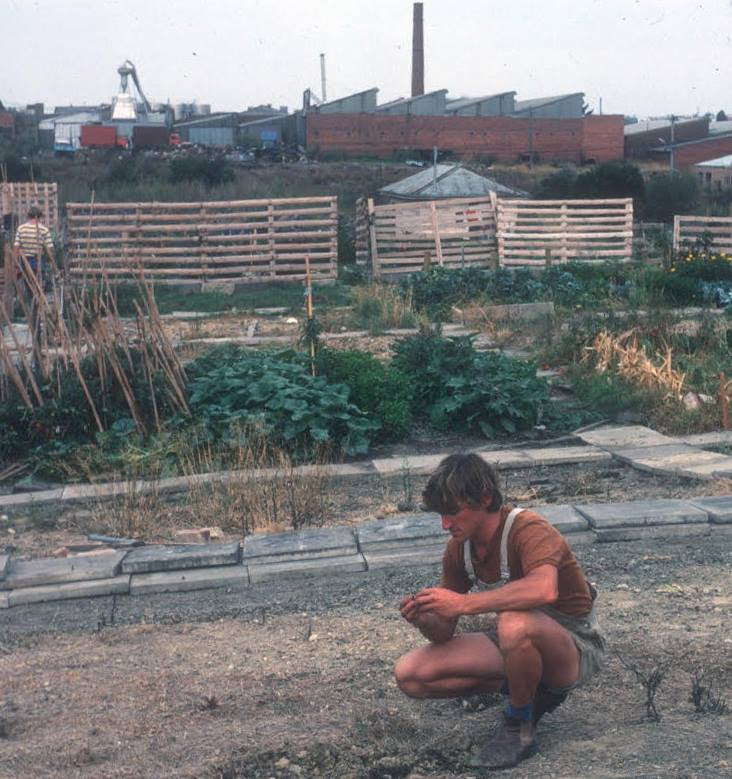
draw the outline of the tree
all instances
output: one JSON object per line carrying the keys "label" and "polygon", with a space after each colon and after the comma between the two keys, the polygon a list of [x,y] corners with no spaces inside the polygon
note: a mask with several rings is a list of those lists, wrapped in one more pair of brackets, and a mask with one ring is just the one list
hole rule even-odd
{"label": "tree", "polygon": [[716,121],[720,122],[723,121],[728,121],[727,113],[723,110],[721,110],[717,113],[716,117]]}

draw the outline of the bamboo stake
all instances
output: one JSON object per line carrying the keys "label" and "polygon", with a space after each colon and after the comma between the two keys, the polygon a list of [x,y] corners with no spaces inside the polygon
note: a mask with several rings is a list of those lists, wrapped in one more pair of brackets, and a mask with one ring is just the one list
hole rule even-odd
{"label": "bamboo stake", "polygon": [[723,430],[730,430],[729,405],[729,398],[726,389],[726,378],[724,373],[720,371],[719,378],[719,401],[721,413],[721,421]]}

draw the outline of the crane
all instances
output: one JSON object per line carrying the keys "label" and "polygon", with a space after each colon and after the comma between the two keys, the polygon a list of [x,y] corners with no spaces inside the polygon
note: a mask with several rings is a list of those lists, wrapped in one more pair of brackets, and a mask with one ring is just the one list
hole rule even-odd
{"label": "crane", "polygon": [[134,64],[128,59],[116,70],[120,76],[120,90],[114,101],[114,106],[112,114],[112,119],[133,119],[137,118],[137,111],[134,99],[128,90],[129,84],[128,82],[130,75],[146,112],[150,113],[152,109],[150,104],[142,90]]}

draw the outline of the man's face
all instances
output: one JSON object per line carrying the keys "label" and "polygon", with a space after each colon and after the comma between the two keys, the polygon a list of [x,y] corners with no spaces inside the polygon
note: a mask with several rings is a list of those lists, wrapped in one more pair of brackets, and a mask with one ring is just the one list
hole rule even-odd
{"label": "man's face", "polygon": [[465,505],[460,507],[456,514],[441,515],[443,529],[449,532],[457,540],[461,542],[473,537],[476,532],[483,523],[489,516],[485,507],[479,508],[475,508]]}

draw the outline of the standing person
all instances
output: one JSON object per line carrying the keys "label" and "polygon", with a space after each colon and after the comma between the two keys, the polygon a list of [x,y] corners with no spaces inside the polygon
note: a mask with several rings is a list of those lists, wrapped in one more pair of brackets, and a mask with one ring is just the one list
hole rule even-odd
{"label": "standing person", "polygon": [[50,231],[41,221],[42,212],[38,206],[30,206],[27,216],[27,221],[21,224],[16,231],[13,246],[13,256],[17,273],[19,293],[30,316],[29,325],[31,329],[34,347],[38,347],[38,340],[40,336],[39,310],[37,292],[44,289],[44,278],[43,259],[46,254],[53,266],[55,262],[55,253]]}
{"label": "standing person", "polygon": [[[563,703],[569,691],[586,682],[601,667],[606,644],[593,622],[593,602],[595,594],[563,536],[547,520],[535,512],[504,505],[494,469],[476,454],[457,454],[444,459],[430,478],[422,496],[427,509],[441,514],[443,528],[451,534],[444,554],[440,585],[406,596],[399,605],[402,616],[421,631],[430,643],[401,656],[395,666],[395,678],[401,690],[414,698],[441,698],[502,691],[507,699],[501,727],[471,761],[472,765],[495,769],[514,766],[535,751],[535,727],[541,717]],[[495,634],[475,633],[454,634],[460,616],[495,614]]]}

